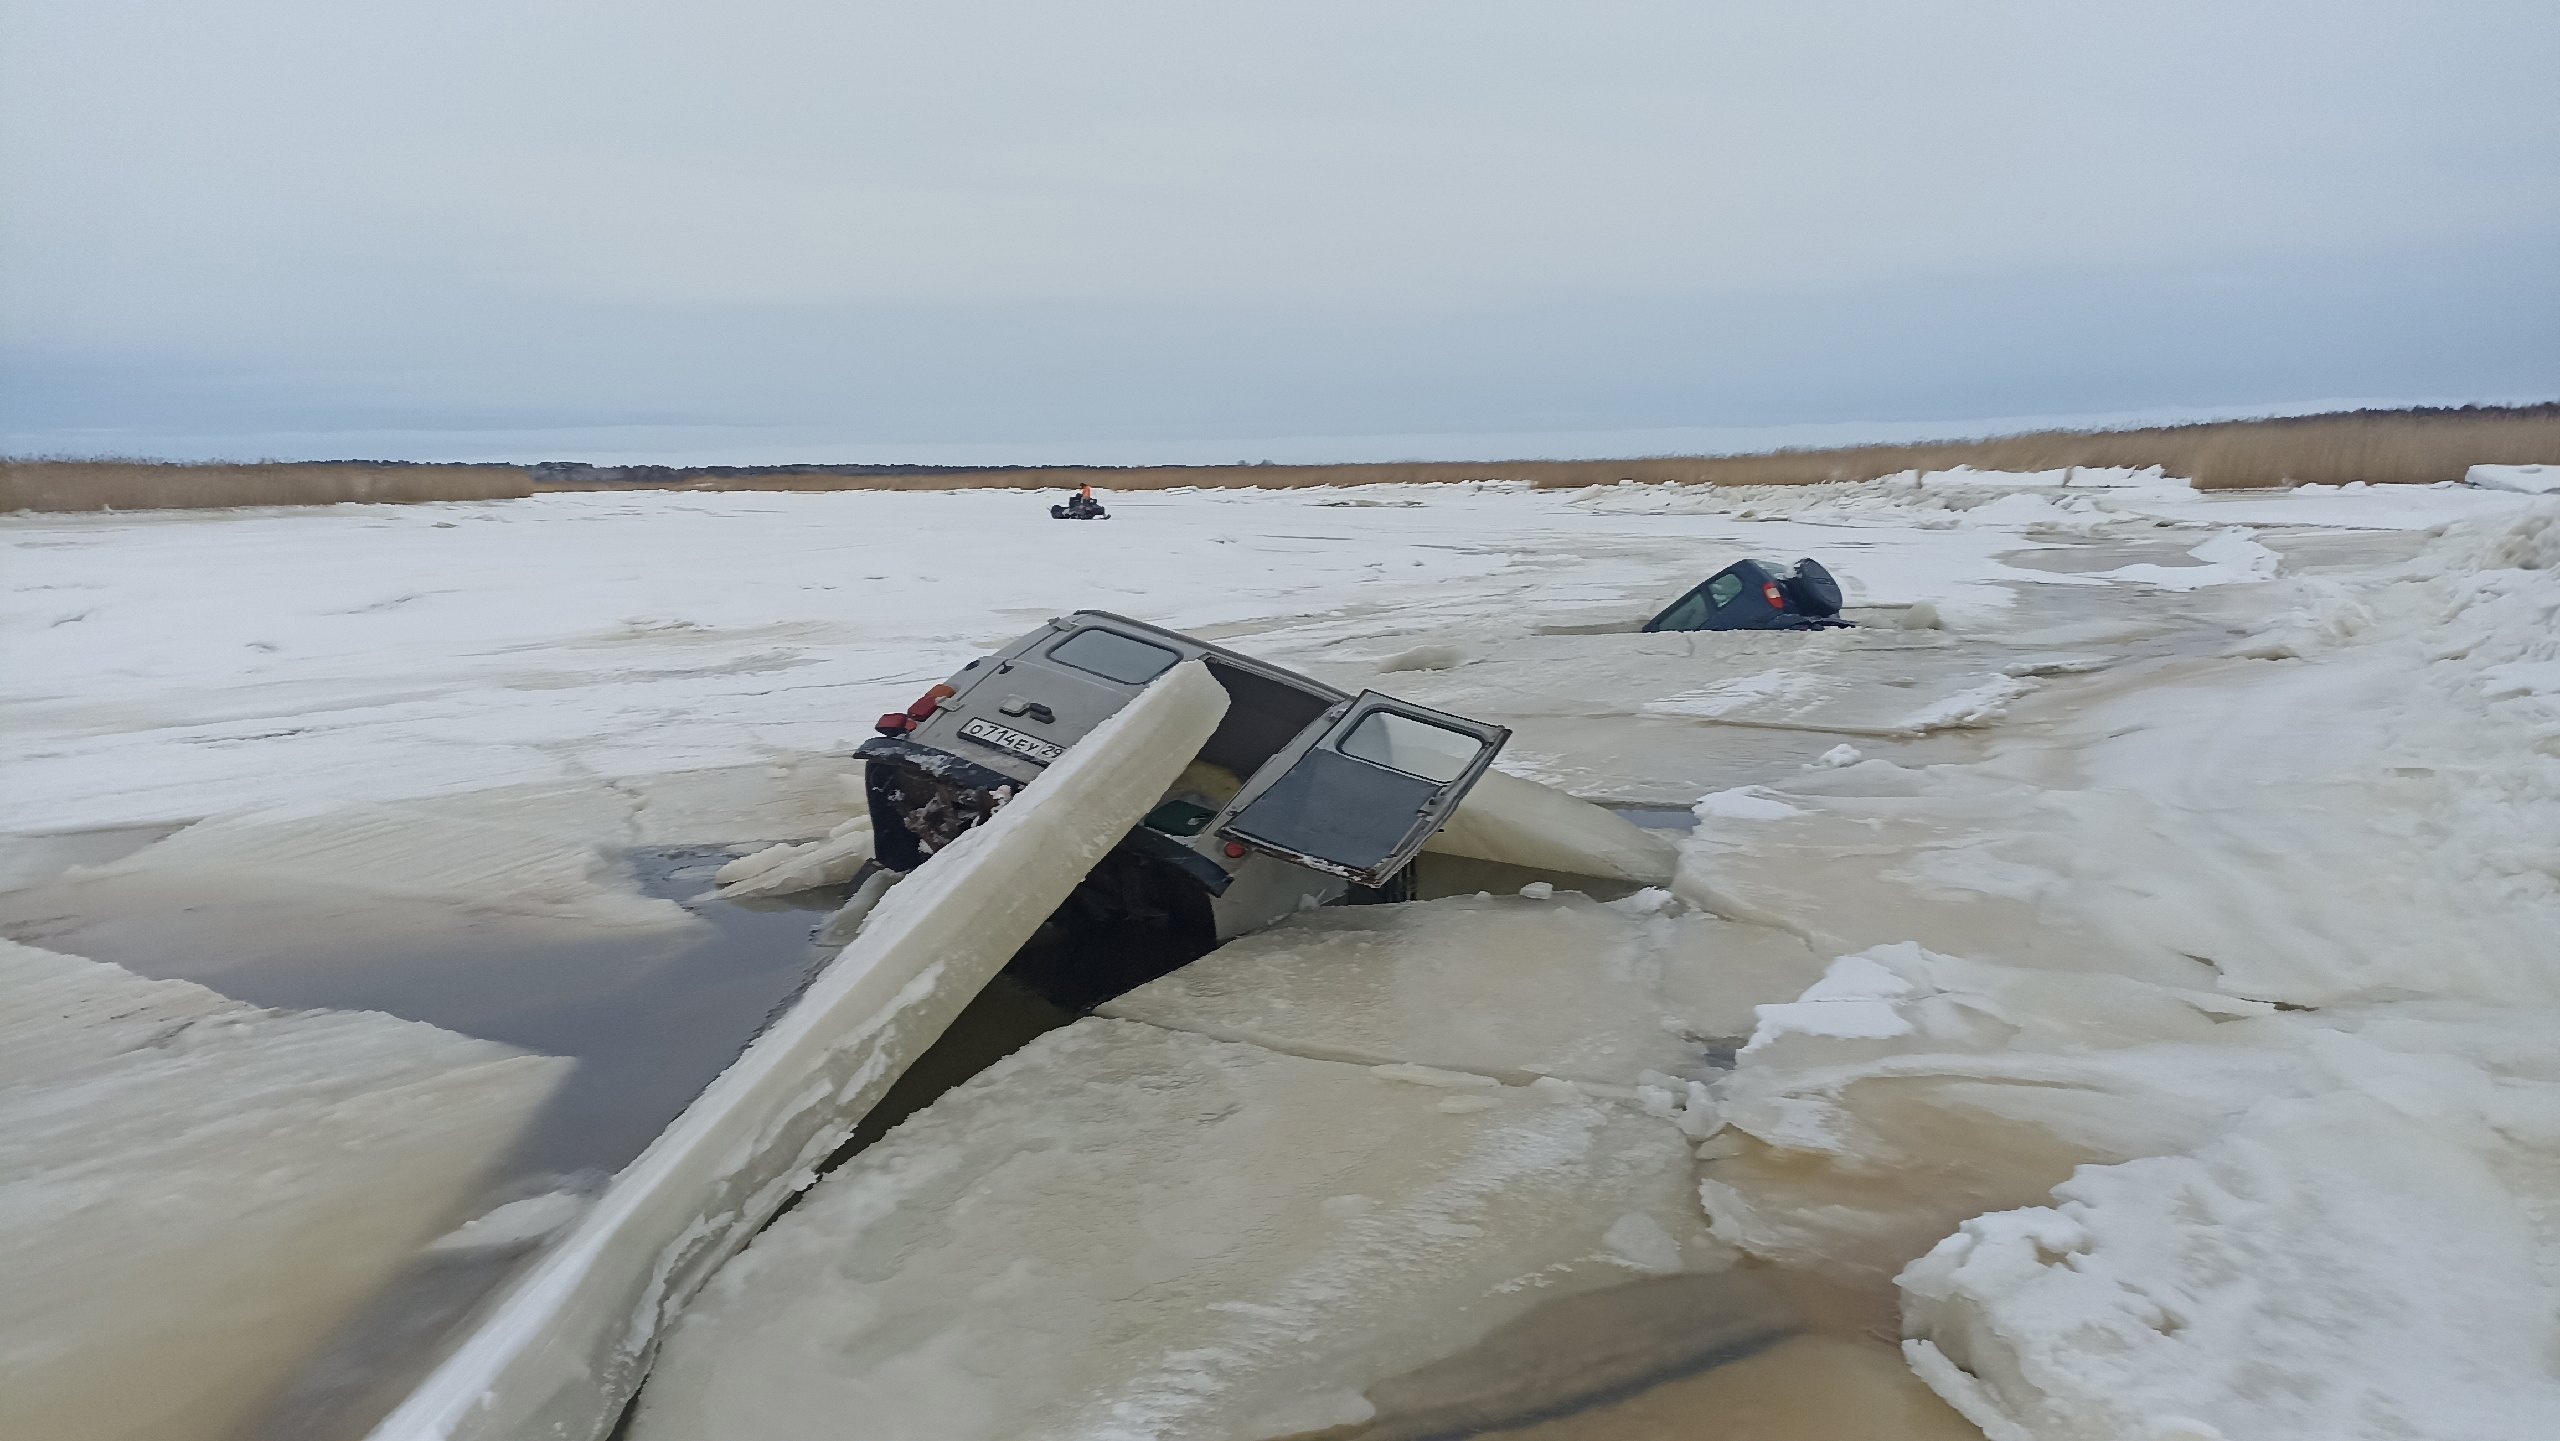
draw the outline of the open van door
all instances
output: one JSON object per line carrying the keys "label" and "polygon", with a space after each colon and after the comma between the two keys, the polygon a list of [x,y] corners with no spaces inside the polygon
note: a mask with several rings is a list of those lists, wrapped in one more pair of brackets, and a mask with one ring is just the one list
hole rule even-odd
{"label": "open van door", "polygon": [[1216,831],[1222,839],[1264,851],[1294,863],[1376,888],[1404,866],[1441,827],[1508,738],[1508,730],[1365,691],[1278,753],[1252,776],[1223,813]]}

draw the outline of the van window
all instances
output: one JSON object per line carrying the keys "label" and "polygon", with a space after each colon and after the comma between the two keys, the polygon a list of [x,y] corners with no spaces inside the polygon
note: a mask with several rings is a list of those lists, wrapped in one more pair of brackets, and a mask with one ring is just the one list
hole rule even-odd
{"label": "van window", "polygon": [[1104,629],[1084,629],[1053,646],[1047,653],[1049,658],[1085,672],[1118,682],[1135,685],[1147,683],[1180,661],[1178,651]]}
{"label": "van window", "polygon": [[1465,773],[1485,744],[1478,736],[1450,730],[1397,712],[1374,711],[1358,723],[1339,745],[1344,754],[1433,782],[1448,782]]}
{"label": "van window", "polygon": [[1728,573],[1714,578],[1707,586],[1708,597],[1715,607],[1720,608],[1732,602],[1743,591],[1744,581],[1740,575]]}

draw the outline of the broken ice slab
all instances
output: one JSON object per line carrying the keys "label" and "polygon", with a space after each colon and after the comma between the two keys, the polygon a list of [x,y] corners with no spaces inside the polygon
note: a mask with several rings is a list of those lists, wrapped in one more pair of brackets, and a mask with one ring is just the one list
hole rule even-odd
{"label": "broken ice slab", "polygon": [[632,1393],[661,1330],[706,1278],[813,1176],[866,1112],[1159,796],[1224,716],[1227,695],[1196,662],[1171,670],[996,816],[939,853],[888,894],[841,957],[519,1277],[451,1356],[372,1433],[379,1441],[602,1435]]}
{"label": "broken ice slab", "polygon": [[184,981],[146,980],[122,968],[0,941],[0,1217],[0,1436],[66,1441],[216,1441],[247,1427],[287,1377],[443,1226],[566,1073],[569,1063],[373,1013],[262,1011]]}
{"label": "broken ice slab", "polygon": [[1382,1078],[1371,1071],[1124,1021],[1090,1019],[1044,1037],[950,1094],[827,1178],[714,1279],[671,1333],[634,1419],[633,1441],[817,1434],[855,1415],[871,1441],[974,1441],[1013,1437],[1267,1437],[1367,1421],[1375,1410],[1364,1389],[1464,1349],[1548,1299],[1680,1271],[1721,1268],[1727,1256],[1704,1236],[1691,1188],[1688,1138],[1642,1111],[1559,1088],[1473,1087],[1462,1092]]}
{"label": "broken ice slab", "polygon": [[1521,1081],[1540,1074],[1625,1087],[1649,1071],[1682,1078],[1707,1076],[1749,1032],[1755,1004],[1794,998],[1822,970],[1821,962],[1792,935],[1696,914],[1664,915],[1641,896],[1606,905],[1563,891],[1550,898],[1458,897],[1398,906],[1342,908],[1304,913],[1268,931],[1237,940],[1191,965],[1104,1005],[1103,1013],[1254,1043],[1298,1054],[1377,1064],[1400,1061]]}
{"label": "broken ice slab", "polygon": [[1848,736],[1940,739],[1924,742],[1933,758],[1963,754],[1961,737],[2027,688],[2026,682],[1997,673],[2016,656],[1998,641],[1926,632],[1864,630],[1827,632],[1534,636],[1483,642],[1481,657],[1457,670],[1395,674],[1388,688],[1401,697],[1495,720],[1515,731],[1500,768],[1581,796],[1617,802],[1684,805],[1700,794],[1791,770]]}
{"label": "broken ice slab", "polygon": [[1540,783],[1491,770],[1480,778],[1448,822],[1425,846],[1426,852],[1486,861],[1528,869],[1654,885],[1668,884],[1676,868],[1677,846],[1672,838],[1651,832],[1610,811]]}

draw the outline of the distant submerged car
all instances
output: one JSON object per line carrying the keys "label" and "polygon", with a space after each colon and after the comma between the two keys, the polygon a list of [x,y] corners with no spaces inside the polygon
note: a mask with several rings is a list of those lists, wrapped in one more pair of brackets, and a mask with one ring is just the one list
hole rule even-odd
{"label": "distant submerged car", "polygon": [[1674,602],[1642,626],[1642,632],[1685,632],[1719,630],[1843,628],[1855,624],[1839,616],[1843,599],[1839,585],[1826,568],[1808,557],[1787,568],[1768,561],[1743,560],[1725,568]]}

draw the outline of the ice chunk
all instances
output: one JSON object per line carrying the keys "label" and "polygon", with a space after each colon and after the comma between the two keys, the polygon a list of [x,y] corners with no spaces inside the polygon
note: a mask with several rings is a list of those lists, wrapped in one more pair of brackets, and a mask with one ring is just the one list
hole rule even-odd
{"label": "ice chunk", "polygon": [[121,894],[164,896],[173,887],[201,888],[238,902],[263,895],[320,888],[429,908],[463,907],[593,928],[666,929],[695,923],[679,905],[641,895],[597,842],[593,812],[570,797],[554,807],[523,796],[521,821],[496,808],[451,801],[390,805],[295,804],[206,820],[111,864],[77,870],[63,879],[81,909],[112,909]]}
{"label": "ice chunk", "polygon": [[2054,1192],[2060,1204],[1976,1218],[1903,1273],[1907,1351],[1921,1377],[1989,1433],[2080,1441],[2183,1435],[2302,1441],[2430,1435],[2517,1441],[2560,1434],[2560,1387],[2549,1367],[2560,1337],[2547,1289],[2536,1283],[2532,1224],[2516,1196],[2476,1154],[2365,1100],[2338,1095],[2319,1102],[2269,1104],[2239,1131],[2196,1152],[2085,1170]]}
{"label": "ice chunk", "polygon": [[1217,726],[1227,695],[1196,661],[1169,671],[985,824],[965,834],[882,898],[855,939],[799,1001],[654,1142],[507,1292],[460,1348],[373,1433],[383,1441],[454,1437],[511,1438],[553,1429],[581,1435],[600,1431],[637,1386],[639,1362],[678,1306],[840,1146],[860,1117],[1152,804]]}
{"label": "ice chunk", "polygon": [[838,827],[830,837],[798,845],[776,845],[722,865],[715,877],[721,896],[735,898],[792,894],[851,881],[874,857],[874,840],[867,813]]}
{"label": "ice chunk", "polygon": [[1674,1076],[1701,1074],[1710,1041],[1748,1029],[1751,1003],[1795,996],[1818,965],[1794,938],[1699,915],[1649,916],[1561,891],[1544,903],[1514,897],[1452,898],[1392,907],[1347,907],[1310,912],[1230,945],[1101,1007],[1104,1013],[1261,1044],[1292,1053],[1377,1064],[1403,1063],[1522,1081],[1543,1074],[1623,1086],[1649,1071]]}
{"label": "ice chunk", "polygon": [[1491,770],[1476,783],[1448,824],[1424,846],[1428,851],[1550,871],[1653,884],[1668,883],[1678,854],[1675,842],[1604,809],[1533,781]]}
{"label": "ice chunk", "polygon": [[261,1011],[186,982],[147,980],[116,967],[0,941],[0,1272],[0,1435],[65,1441],[243,1435],[273,1391],[442,1226],[564,1076],[570,1064],[374,1013]]}
{"label": "ice chunk", "polygon": [[1413,647],[1379,662],[1377,669],[1383,673],[1449,670],[1465,663],[1469,657],[1465,650],[1453,644],[1435,643]]}
{"label": "ice chunk", "polygon": [[564,1226],[581,1214],[591,1198],[574,1192],[556,1191],[522,1198],[500,1205],[428,1244],[430,1252],[459,1252],[513,1247],[537,1240]]}
{"label": "ice chunk", "polygon": [[1763,787],[1749,787],[1716,792],[1700,798],[1692,809],[1702,821],[1710,818],[1749,821],[1785,819],[1802,813],[1799,809],[1778,799]]}
{"label": "ice chunk", "polygon": [[1549,1300],[1627,1283],[1630,1273],[1721,1265],[1686,1196],[1687,1142],[1674,1128],[1613,1103],[1529,1096],[1517,1087],[1469,1091],[1492,1105],[1450,1115],[1432,1087],[1381,1086],[1364,1070],[1132,1023],[1095,1019],[1049,1035],[938,1101],[824,1182],[715,1278],[673,1331],[638,1409],[633,1441],[817,1434],[855,1415],[872,1441],[1267,1436],[1368,1419],[1363,1390],[1421,1369]]}
{"label": "ice chunk", "polygon": [[2481,488],[2539,494],[2560,493],[2560,464],[2530,464],[2526,465],[2475,465],[2469,468],[2465,478],[2470,485]]}

